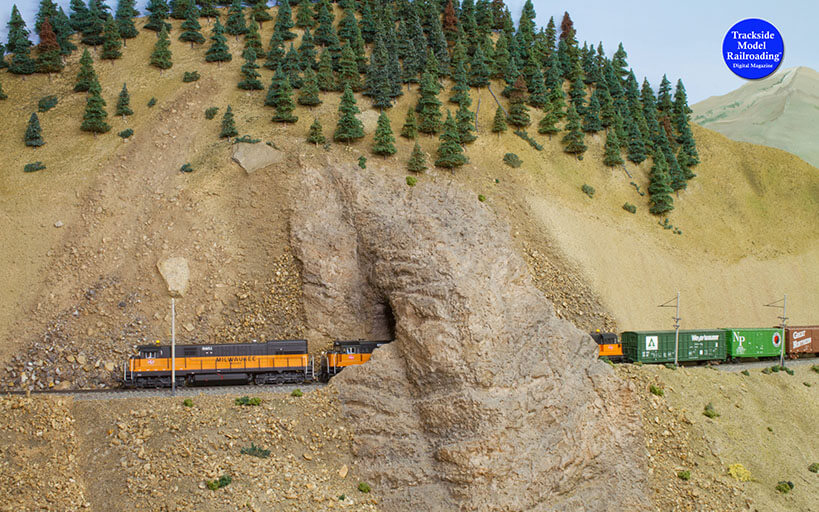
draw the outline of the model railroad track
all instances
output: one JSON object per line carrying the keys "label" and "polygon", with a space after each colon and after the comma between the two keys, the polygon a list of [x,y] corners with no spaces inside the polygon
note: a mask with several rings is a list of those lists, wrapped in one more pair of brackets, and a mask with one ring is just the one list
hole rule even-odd
{"label": "model railroad track", "polygon": [[[172,396],[170,388],[151,388],[137,389],[115,388],[100,388],[98,389],[53,390],[22,390],[6,391],[2,393],[6,395],[27,396],[70,396],[77,400],[101,400],[135,398],[166,397]],[[288,394],[297,388],[306,393],[323,387],[325,384],[317,382],[310,383],[271,385],[234,385],[212,386],[186,386],[177,388],[176,396],[184,398],[197,396],[201,394],[210,395],[242,395],[275,394]]]}

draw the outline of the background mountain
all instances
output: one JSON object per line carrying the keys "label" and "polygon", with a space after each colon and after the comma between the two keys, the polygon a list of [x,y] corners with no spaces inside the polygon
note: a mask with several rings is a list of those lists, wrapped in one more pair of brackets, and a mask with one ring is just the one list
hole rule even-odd
{"label": "background mountain", "polygon": [[692,120],[700,125],[719,132],[734,140],[756,143],[783,149],[799,156],[813,165],[819,167],[819,147],[816,143],[819,133],[819,73],[809,67],[797,67],[784,70],[765,79],[751,82],[728,94],[709,98],[692,106],[694,112]]}

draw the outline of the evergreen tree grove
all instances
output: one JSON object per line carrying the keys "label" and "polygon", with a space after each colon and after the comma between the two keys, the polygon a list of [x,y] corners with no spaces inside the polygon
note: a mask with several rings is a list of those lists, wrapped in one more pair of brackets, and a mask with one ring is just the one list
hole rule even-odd
{"label": "evergreen tree grove", "polygon": [[277,122],[290,123],[295,123],[299,118],[292,113],[295,107],[292,97],[292,89],[289,79],[280,66],[274,74],[265,104],[274,107],[275,111],[271,121]]}

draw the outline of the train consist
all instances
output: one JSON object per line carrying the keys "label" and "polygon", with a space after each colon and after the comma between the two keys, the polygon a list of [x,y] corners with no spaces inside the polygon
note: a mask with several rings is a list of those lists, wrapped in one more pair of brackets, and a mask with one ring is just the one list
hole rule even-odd
{"label": "train consist", "polygon": [[679,362],[711,361],[728,361],[755,358],[780,357],[783,342],[787,357],[795,358],[801,355],[819,354],[819,326],[795,326],[783,328],[736,328],[693,330],[680,330],[678,342],[675,342],[675,330],[647,331],[624,331],[618,338],[616,333],[590,333],[599,347],[599,355],[615,362],[669,363],[675,361],[675,345]]}
{"label": "train consist", "polygon": [[[312,382],[317,378],[325,382],[348,366],[362,364],[368,361],[374,349],[390,341],[335,341],[333,348],[322,355],[319,364],[320,371],[316,373],[314,360],[309,354],[307,340],[273,340],[263,343],[249,343],[202,345],[176,345],[175,350],[175,377],[177,386],[223,384],[275,384]],[[131,388],[168,387],[172,385],[172,367],[171,345],[144,345],[137,347],[138,354],[130,357],[123,367],[123,386]]]}

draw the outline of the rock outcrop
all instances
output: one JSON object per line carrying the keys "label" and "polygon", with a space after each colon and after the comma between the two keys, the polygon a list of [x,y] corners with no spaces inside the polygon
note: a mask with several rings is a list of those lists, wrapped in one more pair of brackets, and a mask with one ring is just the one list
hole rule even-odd
{"label": "rock outcrop", "polygon": [[174,297],[180,297],[184,296],[187,290],[190,272],[187,259],[183,257],[171,257],[157,263],[157,268],[166,283],[170,295]]}
{"label": "rock outcrop", "polygon": [[265,168],[283,161],[285,157],[285,153],[271,147],[266,144],[256,143],[234,143],[233,148],[232,159],[237,163],[249,174]]}
{"label": "rock outcrop", "polygon": [[533,285],[524,262],[515,251],[508,230],[485,205],[452,182],[424,180],[412,189],[384,170],[329,166],[304,170],[291,221],[291,241],[297,258],[302,262],[306,323],[328,337],[376,337],[394,333],[395,342],[376,351],[368,365],[348,369],[335,379],[345,412],[355,429],[359,466],[383,493],[385,510],[463,511],[641,510],[647,507],[642,428],[631,390],[606,365],[595,360],[596,347],[588,335],[555,316],[552,306]]}

